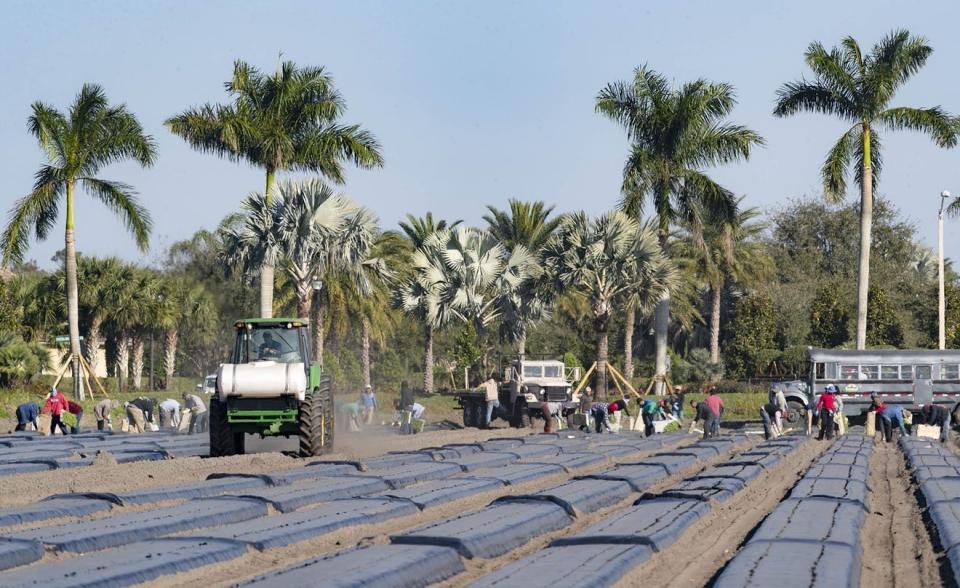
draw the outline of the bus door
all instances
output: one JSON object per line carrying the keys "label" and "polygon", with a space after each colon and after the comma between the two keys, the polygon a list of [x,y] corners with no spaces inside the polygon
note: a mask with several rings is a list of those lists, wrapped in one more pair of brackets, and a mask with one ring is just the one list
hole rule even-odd
{"label": "bus door", "polygon": [[918,405],[922,404],[925,405],[933,402],[933,387],[931,379],[916,379],[914,382],[914,388],[913,392],[914,396],[914,403]]}

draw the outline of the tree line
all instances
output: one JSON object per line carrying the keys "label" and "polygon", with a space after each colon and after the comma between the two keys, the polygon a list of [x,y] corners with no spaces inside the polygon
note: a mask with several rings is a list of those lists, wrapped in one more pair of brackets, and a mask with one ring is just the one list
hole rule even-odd
{"label": "tree line", "polygon": [[[478,378],[493,369],[498,353],[551,353],[574,363],[598,362],[597,388],[605,390],[607,358],[622,359],[627,378],[653,376],[659,385],[668,371],[690,380],[789,371],[803,345],[926,345],[929,322],[929,253],[917,243],[915,229],[874,193],[881,168],[880,131],[914,130],[927,134],[938,147],[954,147],[960,123],[944,109],[891,106],[897,90],[925,64],[932,50],[923,38],[894,30],[865,54],[852,37],[830,50],[812,42],[804,57],[813,77],[785,84],[778,90],[774,116],[813,112],[835,115],[852,125],[830,149],[821,171],[825,201],[799,200],[765,217],[711,177],[710,169],[744,160],[765,141],[757,132],[729,120],[737,101],[733,86],[701,79],[679,84],[645,66],[598,91],[595,111],[624,129],[629,145],[618,208],[594,217],[582,212],[556,214],[546,202],[511,200],[507,211],[489,207],[483,227],[410,214],[397,231],[382,230],[374,213],[337,190],[348,164],[371,169],[385,164],[381,146],[367,129],[341,121],[347,106],[325,69],[285,63],[271,75],[238,61],[225,87],[230,102],[188,109],[166,120],[166,128],[198,150],[264,169],[264,191],[251,193],[218,227],[171,246],[163,266],[151,269],[76,255],[73,194],[78,187],[115,211],[143,249],[151,228],[150,216],[129,185],[99,177],[102,167],[126,159],[149,167],[157,157],[154,142],[127,107],[110,105],[102,88],[86,84],[66,113],[38,101],[27,124],[49,157],[37,173],[33,191],[15,203],[0,243],[4,264],[13,264],[17,277],[4,287],[4,297],[25,303],[8,328],[26,343],[66,325],[72,358],[79,356],[81,324],[88,348],[107,336],[116,373],[141,383],[144,332],[163,333],[167,382],[175,371],[187,329],[195,365],[179,369],[201,375],[224,357],[225,324],[258,310],[266,318],[278,310],[312,320],[315,358],[353,384],[416,373],[411,350],[419,349],[424,389],[433,391],[437,374],[452,387],[465,366]],[[64,203],[66,215],[62,271],[46,276],[21,264],[31,237],[47,238]],[[842,206],[849,175],[860,187],[859,204]],[[317,174],[299,182],[276,178],[288,170]],[[653,374],[635,372],[637,357],[653,358]],[[883,257],[894,245],[904,257]],[[612,332],[618,349],[609,351]]]}

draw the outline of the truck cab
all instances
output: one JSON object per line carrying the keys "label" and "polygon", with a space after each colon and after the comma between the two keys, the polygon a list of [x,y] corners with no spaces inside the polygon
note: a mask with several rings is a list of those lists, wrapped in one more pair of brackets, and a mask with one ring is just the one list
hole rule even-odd
{"label": "truck cab", "polygon": [[567,368],[562,361],[552,360],[531,360],[521,359],[508,366],[504,375],[504,380],[511,389],[516,385],[529,410],[540,411],[544,402],[552,402],[561,403],[565,409],[575,408],[579,403],[580,392],[573,394],[573,389],[580,376],[580,368]]}

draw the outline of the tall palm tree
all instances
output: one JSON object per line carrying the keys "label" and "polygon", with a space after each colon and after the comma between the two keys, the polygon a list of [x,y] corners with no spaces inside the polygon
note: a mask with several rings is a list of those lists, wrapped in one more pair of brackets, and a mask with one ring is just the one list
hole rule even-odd
{"label": "tall palm tree", "polygon": [[406,221],[401,221],[398,223],[402,231],[412,243],[415,250],[421,248],[428,238],[437,232],[455,228],[463,222],[461,220],[457,220],[450,223],[443,219],[435,220],[431,212],[427,212],[423,217],[416,217],[410,214],[406,215]]}
{"label": "tall palm tree", "polygon": [[763,213],[757,208],[739,208],[743,198],[737,200],[737,211],[732,220],[721,219],[706,225],[698,237],[688,231],[679,239],[677,255],[680,263],[688,263],[699,280],[709,291],[711,304],[710,321],[710,362],[716,364],[720,362],[719,346],[722,292],[727,281],[748,287],[761,285],[772,276],[774,268],[773,263],[759,239],[767,227],[767,223],[755,221]]}
{"label": "tall palm tree", "polygon": [[[166,126],[197,149],[238,161],[244,161],[265,171],[265,201],[268,206],[272,203],[275,173],[286,170],[317,172],[337,184],[344,181],[344,162],[349,161],[362,168],[382,167],[383,161],[379,145],[373,135],[356,125],[343,125],[340,121],[347,104],[334,86],[331,76],[321,67],[298,67],[292,62],[284,62],[275,74],[268,76],[239,59],[234,64],[233,78],[224,85],[233,100],[231,105],[207,105],[189,109],[167,120]],[[261,317],[271,317],[273,312],[273,288],[274,266],[267,257],[260,269],[261,285]]]}
{"label": "tall palm tree", "polygon": [[[296,182],[279,182],[275,189],[276,197],[268,204],[264,195],[254,193],[245,200],[243,207],[247,214],[243,224],[226,230],[226,257],[248,271],[263,264],[266,259],[272,265],[278,265],[290,281],[296,295],[298,316],[313,320],[315,361],[322,361],[324,346],[324,316],[323,293],[314,291],[315,282],[324,283],[333,272],[350,281],[352,287],[365,296],[372,289],[365,266],[377,229],[377,221],[372,212],[333,190],[317,178]],[[314,307],[315,296],[319,303]]]}
{"label": "tall palm tree", "polygon": [[829,52],[818,42],[811,43],[805,54],[805,60],[815,76],[812,82],[804,79],[783,85],[779,90],[774,115],[784,117],[803,111],[835,115],[851,125],[830,150],[821,170],[825,195],[830,201],[837,202],[845,196],[847,172],[853,158],[855,167],[854,179],[860,185],[861,207],[861,224],[857,312],[857,349],[864,349],[866,344],[871,240],[873,212],[873,195],[881,170],[882,159],[879,130],[914,130],[928,134],[939,147],[954,147],[957,142],[957,126],[954,119],[939,106],[928,108],[890,107],[896,91],[924,66],[932,51],[924,38],[912,36],[905,29],[892,32],[875,45],[868,55],[864,55],[855,39],[847,37]]}
{"label": "tall palm tree", "polygon": [[153,139],[145,134],[136,117],[124,105],[110,106],[101,87],[85,83],[66,114],[43,102],[34,102],[28,122],[29,130],[36,138],[50,160],[37,171],[33,191],[15,202],[0,244],[4,265],[11,260],[19,261],[25,252],[32,232],[41,240],[46,238],[57,220],[62,198],[65,205],[65,268],[68,323],[75,397],[81,398],[80,369],[79,313],[75,235],[75,190],[78,185],[118,215],[132,234],[141,250],[147,250],[151,225],[149,214],[139,203],[132,188],[126,184],[96,177],[102,168],[112,163],[132,159],[144,167],[152,166],[156,156]]}
{"label": "tall palm tree", "polygon": [[489,214],[483,216],[483,220],[488,224],[488,230],[506,249],[511,250],[517,245],[523,245],[528,251],[536,252],[544,246],[554,231],[562,221],[562,216],[550,217],[555,207],[546,205],[541,201],[527,202],[510,198],[508,210],[502,211],[492,206],[487,206]]}
{"label": "tall palm tree", "polygon": [[[732,217],[735,200],[731,192],[714,181],[706,172],[707,168],[748,159],[752,148],[763,143],[763,139],[751,129],[725,122],[736,103],[733,86],[723,83],[714,83],[699,79],[674,89],[664,76],[644,66],[634,70],[633,81],[608,84],[596,97],[596,111],[623,126],[631,143],[631,151],[624,167],[622,210],[637,218],[643,212],[645,199],[649,198],[656,216],[659,243],[662,253],[667,254],[670,226],[683,219],[696,229],[702,226],[705,215]],[[670,296],[667,290],[655,311],[656,375],[665,375]]]}
{"label": "tall palm tree", "polygon": [[675,269],[659,248],[655,232],[642,227],[637,221],[622,212],[613,211],[592,220],[583,212],[567,216],[541,253],[541,263],[558,291],[572,291],[587,300],[591,308],[596,341],[596,389],[601,396],[606,396],[609,323],[617,304],[635,290],[648,291],[651,298],[659,298],[675,279]]}
{"label": "tall palm tree", "polygon": [[[546,206],[542,201],[526,202],[511,198],[508,210],[502,211],[492,206],[487,206],[489,213],[482,218],[488,223],[488,231],[510,252],[520,245],[535,257],[562,221],[562,216],[550,218],[554,207]],[[555,293],[543,280],[538,279],[542,274],[534,263],[529,268],[530,278],[520,287],[510,286],[501,299],[504,303],[501,310],[501,338],[516,344],[516,351],[521,356],[525,355],[527,334],[533,324],[546,318]]]}
{"label": "tall palm tree", "polygon": [[114,294],[119,285],[117,281],[122,263],[119,258],[111,257],[102,259],[83,256],[78,258],[78,282],[82,284],[78,299],[81,314],[85,316],[87,328],[86,341],[86,359],[91,369],[95,374],[99,360],[99,350],[103,343],[102,325],[108,314],[108,308],[112,303]]}

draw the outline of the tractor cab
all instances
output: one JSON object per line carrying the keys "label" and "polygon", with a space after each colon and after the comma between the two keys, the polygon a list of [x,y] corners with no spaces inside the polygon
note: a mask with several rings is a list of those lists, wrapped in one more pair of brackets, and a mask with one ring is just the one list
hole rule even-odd
{"label": "tractor cab", "polygon": [[309,321],[297,318],[240,319],[234,323],[235,337],[231,361],[220,366],[216,379],[216,395],[211,399],[210,422],[211,456],[221,456],[244,452],[244,434],[261,435],[298,436],[300,440],[300,453],[305,456],[316,456],[331,450],[333,441],[333,401],[330,377],[321,377],[320,364],[311,362]]}

